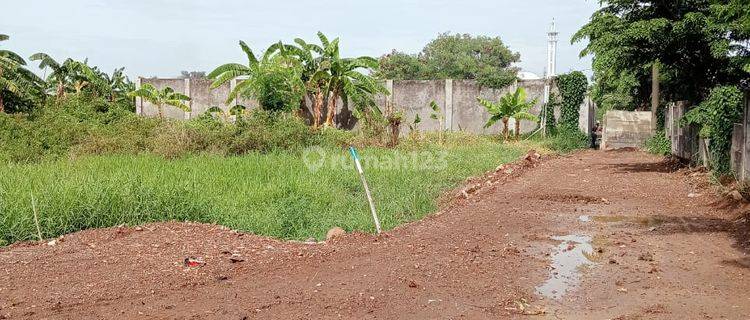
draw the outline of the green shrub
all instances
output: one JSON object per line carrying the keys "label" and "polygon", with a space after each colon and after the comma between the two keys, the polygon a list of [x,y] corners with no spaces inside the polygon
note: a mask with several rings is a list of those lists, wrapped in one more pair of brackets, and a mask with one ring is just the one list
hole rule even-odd
{"label": "green shrub", "polygon": [[562,153],[568,153],[575,150],[587,148],[590,146],[590,137],[576,128],[572,129],[563,127],[559,129],[557,134],[550,137],[545,144],[549,149]]}
{"label": "green shrub", "polygon": [[246,81],[252,82],[249,92],[251,96],[256,98],[259,103],[265,110],[272,111],[292,111],[298,109],[301,101],[305,93],[305,88],[301,78],[301,68],[292,62],[288,61],[281,55],[270,60],[266,63],[259,64],[258,73]]}
{"label": "green shrub", "polygon": [[543,109],[546,114],[545,124],[546,126],[546,133],[549,135],[555,135],[557,132],[555,115],[554,112],[555,108],[560,107],[561,103],[557,94],[553,93],[550,93],[549,102],[545,104]]}
{"label": "green shrub", "polygon": [[717,175],[727,174],[731,172],[730,161],[731,138],[733,129],[732,123],[739,122],[742,116],[742,110],[741,106],[743,97],[739,89],[733,86],[720,86],[711,90],[709,97],[697,107],[686,113],[681,120],[682,125],[696,124],[700,126],[700,137],[710,139],[709,151],[712,171]]}
{"label": "green shrub", "polygon": [[0,162],[26,163],[89,155],[153,153],[171,159],[198,153],[225,155],[239,155],[254,151],[267,152],[274,150],[299,149],[316,144],[346,145],[353,138],[352,134],[337,130],[312,131],[302,119],[287,112],[275,112],[258,109],[248,112],[233,124],[206,114],[187,121],[164,120],[138,116],[118,106],[111,107],[105,100],[70,97],[37,108],[29,116],[0,114]]}
{"label": "green shrub", "polygon": [[655,136],[650,138],[645,141],[645,147],[647,151],[653,154],[666,156],[671,154],[671,142],[666,136],[664,131],[657,131]]}

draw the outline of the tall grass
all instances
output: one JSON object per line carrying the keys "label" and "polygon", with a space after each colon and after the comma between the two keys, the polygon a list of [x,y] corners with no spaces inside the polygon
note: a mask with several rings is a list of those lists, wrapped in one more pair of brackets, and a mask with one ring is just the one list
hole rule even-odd
{"label": "tall grass", "polygon": [[[340,226],[347,230],[374,231],[363,191],[354,168],[350,165],[327,167],[314,171],[307,170],[300,151],[273,150],[265,153],[252,152],[241,156],[229,157],[208,154],[190,155],[170,160],[153,154],[87,156],[74,160],[65,159],[34,164],[0,164],[0,243],[33,239],[35,234],[31,196],[35,197],[43,236],[49,238],[83,229],[169,220],[186,220],[221,224],[234,229],[287,239],[323,238],[329,227]],[[469,143],[448,144],[444,146],[428,143],[396,150],[372,147],[359,150],[365,163],[372,159],[393,158],[394,154],[424,150],[445,151],[447,166],[437,170],[425,169],[418,165],[366,167],[366,173],[384,229],[389,229],[405,222],[416,220],[436,210],[438,195],[459,184],[464,179],[518,158],[530,147],[517,144],[501,144],[487,138],[475,138]],[[322,149],[325,153],[346,159],[346,150],[330,146]]]}

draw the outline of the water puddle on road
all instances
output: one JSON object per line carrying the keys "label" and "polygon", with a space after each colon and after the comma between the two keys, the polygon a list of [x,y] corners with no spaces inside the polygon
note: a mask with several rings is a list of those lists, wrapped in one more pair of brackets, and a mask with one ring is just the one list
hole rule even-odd
{"label": "water puddle on road", "polygon": [[582,268],[586,266],[594,263],[595,255],[592,245],[592,237],[585,235],[567,235],[565,236],[555,236],[551,239],[562,242],[556,248],[551,257],[552,262],[550,276],[545,282],[536,288],[537,293],[547,298],[554,299],[559,299],[569,291],[579,285]]}
{"label": "water puddle on road", "polygon": [[596,216],[588,215],[581,215],[578,219],[582,222],[588,222],[595,221],[593,222],[614,223],[620,223],[618,222],[639,224],[643,226],[650,227],[655,227],[668,222],[666,218],[662,217],[648,216],[635,216],[613,215],[594,215]]}

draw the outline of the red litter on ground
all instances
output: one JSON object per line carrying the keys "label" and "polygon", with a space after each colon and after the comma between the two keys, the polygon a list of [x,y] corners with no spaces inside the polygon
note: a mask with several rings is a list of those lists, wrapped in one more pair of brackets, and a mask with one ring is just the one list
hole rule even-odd
{"label": "red litter on ground", "polygon": [[188,257],[184,259],[184,264],[186,267],[193,268],[203,266],[205,263],[202,258],[198,257]]}

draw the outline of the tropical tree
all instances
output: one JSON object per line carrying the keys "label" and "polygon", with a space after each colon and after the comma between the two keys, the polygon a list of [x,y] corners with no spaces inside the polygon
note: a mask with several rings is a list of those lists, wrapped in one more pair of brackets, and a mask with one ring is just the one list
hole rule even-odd
{"label": "tropical tree", "polygon": [[538,122],[539,118],[529,112],[536,102],[536,99],[529,101],[526,100],[526,92],[524,88],[520,87],[512,93],[508,93],[501,97],[498,102],[493,102],[477,97],[478,102],[491,114],[490,118],[484,127],[488,128],[495,124],[497,121],[501,121],[503,125],[502,133],[504,140],[508,140],[509,136],[508,123],[512,117],[515,121],[515,136],[517,140],[520,135],[520,122],[523,120]]}
{"label": "tropical tree", "polygon": [[244,41],[240,41],[240,46],[247,57],[248,61],[247,65],[236,63],[230,63],[219,66],[207,76],[214,81],[210,88],[216,88],[234,79],[241,78],[240,82],[231,90],[226,103],[230,104],[239,96],[256,98],[263,108],[269,110],[288,110],[294,105],[298,105],[304,93],[304,86],[301,80],[301,68],[299,62],[292,57],[281,42],[276,43],[269,47],[259,59],[255,55],[250,48]]}
{"label": "tropical tree", "polygon": [[141,86],[140,88],[129,93],[129,97],[140,97],[157,106],[160,119],[164,119],[163,107],[166,105],[174,106],[186,112],[190,112],[191,110],[189,106],[184,102],[191,100],[188,96],[174,91],[171,87],[166,87],[160,90],[153,86],[152,84],[146,83]]}
{"label": "tropical tree", "polygon": [[[0,113],[6,112],[6,104],[9,100],[19,104],[33,100],[41,95],[40,87],[41,87],[42,80],[26,68],[26,61],[17,54],[10,50],[0,49]],[[0,42],[8,40],[9,36],[0,33]]]}
{"label": "tropical tree", "polygon": [[[322,111],[324,103],[324,88],[330,77],[328,72],[322,66],[329,66],[328,62],[323,63],[325,51],[321,46],[314,44],[307,43],[303,39],[297,38],[294,41],[296,45],[287,45],[286,47],[290,54],[296,57],[302,66],[301,79],[305,86],[308,98],[312,103],[313,128],[318,128],[322,119]],[[324,40],[325,36],[322,33],[318,32],[318,37]],[[302,99],[301,106],[307,104]]]}
{"label": "tropical tree", "polygon": [[[689,100],[695,103],[702,101],[716,84],[735,83],[741,76],[742,58],[747,55],[746,45],[734,40],[746,39],[747,33],[743,33],[742,23],[735,25],[730,22],[741,22],[736,18],[748,15],[747,0],[712,1],[695,0],[663,1],[659,0],[603,0],[601,8],[592,15],[591,20],[574,35],[573,42],[588,40],[587,44],[581,55],[593,55],[593,69],[596,82],[592,91],[594,100],[600,107],[622,109],[647,108],[651,93],[652,70],[659,69],[660,95],[665,101]],[[728,2],[734,5],[717,5]],[[728,20],[717,19],[716,15]]]}
{"label": "tropical tree", "polygon": [[374,98],[377,93],[387,93],[387,89],[372,77],[361,72],[365,70],[376,70],[379,64],[377,60],[371,57],[364,56],[356,58],[340,58],[339,38],[329,41],[327,37],[319,32],[318,36],[321,42],[323,51],[321,65],[322,70],[328,73],[325,85],[327,96],[327,110],[325,126],[332,127],[338,100],[340,98],[345,101],[351,100],[358,109],[377,108]]}
{"label": "tropical tree", "polygon": [[513,83],[516,79],[517,68],[512,65],[520,60],[520,55],[510,50],[499,37],[477,36],[466,34],[456,34],[442,33],[435,39],[429,42],[420,53],[412,54],[395,51],[380,57],[380,68],[376,74],[380,79],[474,79],[482,86],[499,89]]}
{"label": "tropical tree", "polygon": [[105,72],[100,71],[97,67],[90,67],[86,64],[82,64],[82,72],[89,84],[90,91],[93,95],[107,99],[110,102],[122,102],[129,101],[128,93],[134,90],[135,88],[134,84],[124,74],[124,68],[119,68],[114,70],[111,76]]}
{"label": "tropical tree", "polygon": [[70,58],[63,61],[63,63],[59,63],[48,54],[39,52],[33,55],[29,58],[33,61],[39,61],[39,69],[46,70],[48,67],[51,71],[47,77],[46,81],[48,85],[55,89],[53,91],[58,98],[63,97],[66,93],[66,89],[72,90],[75,85],[82,89],[84,85],[80,75],[82,68],[81,63]]}

